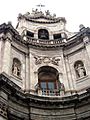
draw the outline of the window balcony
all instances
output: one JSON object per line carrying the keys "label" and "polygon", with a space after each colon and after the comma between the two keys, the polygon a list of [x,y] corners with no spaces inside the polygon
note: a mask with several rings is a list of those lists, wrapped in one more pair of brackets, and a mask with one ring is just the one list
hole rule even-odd
{"label": "window balcony", "polygon": [[64,90],[53,89],[49,90],[45,89],[38,89],[37,93],[38,95],[49,96],[63,96],[64,94]]}

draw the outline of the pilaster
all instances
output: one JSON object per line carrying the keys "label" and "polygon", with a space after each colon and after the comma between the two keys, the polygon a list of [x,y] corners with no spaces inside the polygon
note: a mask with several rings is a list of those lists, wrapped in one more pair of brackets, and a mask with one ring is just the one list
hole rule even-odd
{"label": "pilaster", "polygon": [[65,62],[63,54],[62,54],[61,58],[62,58],[63,71],[63,83],[65,86],[65,87],[66,92],[69,88],[68,84],[67,77],[66,69]]}
{"label": "pilaster", "polygon": [[[89,60],[90,62],[90,38],[87,36],[86,35],[83,39],[83,40],[86,50]],[[88,74],[90,77],[90,71],[88,69]],[[90,67],[89,65],[88,67]]]}
{"label": "pilaster", "polygon": [[90,40],[88,36],[85,36],[83,39],[83,41],[85,45],[87,52],[87,53],[90,59]]}
{"label": "pilaster", "polygon": [[59,82],[62,83],[63,83],[63,74],[61,73],[59,73]]}
{"label": "pilaster", "polygon": [[25,84],[24,87],[26,91],[29,91],[30,82],[30,78],[29,74],[30,76],[29,68],[30,70],[29,61],[29,57],[30,56],[26,55],[26,82],[25,80],[23,84]]}
{"label": "pilaster", "polygon": [[9,76],[10,72],[10,66],[11,52],[11,41],[12,39],[10,34],[8,33],[6,36],[4,49],[3,62],[3,64],[2,71],[8,74]]}
{"label": "pilaster", "polygon": [[68,83],[68,87],[70,91],[75,90],[75,86],[71,73],[70,65],[69,60],[67,55],[65,58],[66,65],[67,77]]}

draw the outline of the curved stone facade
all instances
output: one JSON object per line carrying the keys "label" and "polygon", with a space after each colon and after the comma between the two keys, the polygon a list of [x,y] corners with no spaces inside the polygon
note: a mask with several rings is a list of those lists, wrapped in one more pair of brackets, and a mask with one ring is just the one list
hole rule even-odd
{"label": "curved stone facade", "polygon": [[52,16],[48,10],[45,14],[44,12],[35,10],[31,13],[27,13],[23,15],[19,14],[17,26],[15,30],[10,23],[0,25],[0,99],[0,119],[3,120],[48,120],[46,119],[53,120],[61,120],[59,119],[68,120],[89,120],[90,116],[90,60],[89,62],[90,56],[90,28],[86,28],[81,24],[79,32],[75,33],[68,32],[66,29],[66,22],[65,18],[60,17],[56,19],[56,15]]}
{"label": "curved stone facade", "polygon": [[23,92],[18,86],[11,81],[10,82],[9,78],[5,76],[7,75],[1,74],[0,77],[0,89],[1,87],[0,94],[0,110],[1,108],[0,115],[4,117],[3,118],[2,120],[6,119],[11,120],[45,120],[49,119],[58,120],[62,119],[65,120],[89,120],[90,116],[90,89],[87,89],[85,93],[72,95],[73,96],[63,97],[49,97],[34,95],[32,95],[28,93]]}

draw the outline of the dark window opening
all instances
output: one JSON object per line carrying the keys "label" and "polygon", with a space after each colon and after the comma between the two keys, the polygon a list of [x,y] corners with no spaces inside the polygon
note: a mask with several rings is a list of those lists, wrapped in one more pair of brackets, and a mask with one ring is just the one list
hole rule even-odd
{"label": "dark window opening", "polygon": [[55,95],[59,93],[57,93],[58,87],[58,83],[59,79],[58,81],[59,77],[58,79],[59,75],[58,77],[58,71],[57,70],[53,68],[48,66],[43,66],[45,67],[41,67],[38,72],[39,72],[38,75],[38,80],[40,89],[41,87],[42,93],[43,95],[47,94],[48,95],[54,95],[55,93]]}
{"label": "dark window opening", "polygon": [[38,38],[41,39],[49,39],[49,34],[47,30],[45,29],[40,29],[38,32]]}
{"label": "dark window opening", "polygon": [[52,35],[54,36],[54,40],[55,39],[63,38],[61,36],[61,33],[57,34]]}
{"label": "dark window opening", "polygon": [[50,66],[42,66],[44,67],[40,67],[38,70],[38,82],[35,86],[36,92],[37,93],[40,95],[56,96],[64,95],[65,91],[65,89],[64,84],[60,82],[59,78],[59,74],[57,70],[54,68]]}
{"label": "dark window opening", "polygon": [[32,37],[34,37],[34,33],[33,33],[29,31],[27,31],[27,36]]}

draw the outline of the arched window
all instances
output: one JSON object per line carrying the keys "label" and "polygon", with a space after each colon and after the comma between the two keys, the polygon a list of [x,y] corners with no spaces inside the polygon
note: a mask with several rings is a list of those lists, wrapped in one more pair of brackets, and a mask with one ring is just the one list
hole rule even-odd
{"label": "arched window", "polygon": [[76,61],[74,65],[74,67],[76,74],[77,79],[78,78],[86,76],[86,71],[84,65],[82,61]]}
{"label": "arched window", "polygon": [[47,30],[45,29],[42,29],[38,30],[38,38],[41,39],[49,39],[49,34]]}
{"label": "arched window", "polygon": [[42,94],[43,95],[50,95],[51,96],[52,95],[57,96],[55,95],[60,95],[60,92],[64,90],[64,88],[63,90],[64,86],[61,86],[64,84],[60,83],[59,79],[59,75],[58,71],[54,68],[49,66],[44,66],[40,68],[39,67],[38,74],[38,85],[39,91],[41,88]]}
{"label": "arched window", "polygon": [[21,62],[16,58],[14,58],[13,61],[12,70],[12,74],[18,77],[22,76],[21,75]]}

